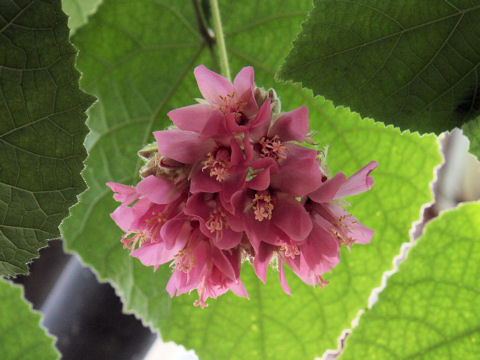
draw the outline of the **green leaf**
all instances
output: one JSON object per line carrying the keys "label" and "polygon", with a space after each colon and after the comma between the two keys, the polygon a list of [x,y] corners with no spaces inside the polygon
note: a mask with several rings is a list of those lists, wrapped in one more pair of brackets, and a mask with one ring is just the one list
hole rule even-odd
{"label": "green leaf", "polygon": [[14,285],[0,278],[0,297],[1,301],[0,312],[0,342],[1,356],[2,360],[12,360],[17,359],[30,360],[44,360],[59,359],[59,354],[54,346],[54,339],[46,333],[45,329],[40,326],[41,315],[37,312],[33,311],[30,304],[24,300],[22,286]]}
{"label": "green leaf", "polygon": [[379,296],[378,302],[361,317],[359,325],[347,339],[347,345],[341,359],[462,359],[477,359],[480,348],[480,315],[478,311],[480,304],[480,284],[478,270],[480,259],[480,202],[462,205],[458,208],[444,213],[427,225],[426,232],[409,252],[408,257],[399,267],[399,271],[388,280],[387,286]]}
{"label": "green leaf", "polygon": [[280,77],[299,82],[338,104],[347,105],[362,115],[407,129],[437,133],[459,127],[480,113],[480,92],[478,80],[478,66],[480,62],[480,1],[454,0],[450,1],[438,0],[383,1],[369,0],[350,1],[338,0],[316,0],[315,5],[282,68]]}
{"label": "green leaf", "polygon": [[86,24],[90,15],[93,14],[101,2],[101,0],[62,0],[62,7],[64,12],[69,16],[68,25],[72,36],[75,33],[77,29]]}
{"label": "green leaf", "polygon": [[60,9],[60,1],[53,0],[45,1],[33,0],[29,1],[5,1],[0,6],[0,275],[11,275],[28,272],[26,264],[38,255],[38,249],[46,245],[46,240],[59,236],[58,225],[68,213],[68,209],[76,200],[76,195],[86,187],[80,175],[86,153],[82,144],[87,131],[84,121],[86,110],[94,99],[79,90],[78,82],[79,74],[74,66],[76,51],[68,40],[67,18]]}
{"label": "green leaf", "polygon": [[427,184],[433,179],[433,168],[441,161],[435,136],[422,137],[366,120],[343,108],[335,108],[332,103],[290,84],[274,83],[274,75],[311,4],[310,0],[273,2],[221,2],[221,9],[233,74],[249,63],[255,66],[257,85],[276,88],[285,111],[307,104],[311,114],[312,128],[318,130],[317,142],[330,145],[329,163],[333,171],[352,173],[371,160],[377,160],[380,165],[374,174],[376,183],[372,191],[352,199],[352,212],[364,223],[378,232],[370,246],[353,246],[352,252],[342,251],[342,262],[328,277],[331,283],[324,289],[313,289],[287,273],[293,296],[282,293],[276,273],[270,273],[267,286],[256,279],[250,265],[244,264],[242,278],[250,294],[250,301],[230,294],[209,301],[208,309],[202,310],[192,305],[196,297],[187,295],[170,299],[164,288],[171,272],[168,266],[162,267],[155,273],[130,257],[120,244],[121,231],[108,216],[117,205],[105,183],[111,181],[134,184],[138,181],[136,152],[145,144],[153,141],[152,130],[171,125],[165,114],[171,109],[194,103],[193,98],[200,96],[193,75],[193,67],[202,63],[211,68],[211,52],[199,36],[191,4],[179,1],[121,1],[105,0],[86,26],[79,30],[73,40],[80,49],[79,66],[84,73],[83,87],[99,97],[99,102],[91,109],[88,123],[92,130],[87,139],[89,156],[84,174],[89,187],[62,227],[67,248],[78,253],[86,263],[92,266],[102,280],[110,280],[122,298],[126,310],[136,312],[145,322],[160,331],[164,340],[173,340],[195,350],[201,359],[228,358],[237,359],[312,358],[337,345],[336,339],[360,309],[366,306],[371,289],[379,285],[382,273],[391,267],[392,259],[408,236],[412,221],[418,219],[420,206],[432,198]]}
{"label": "green leaf", "polygon": [[480,117],[477,118],[464,125],[462,129],[465,135],[469,138],[470,144],[469,151],[480,159]]}

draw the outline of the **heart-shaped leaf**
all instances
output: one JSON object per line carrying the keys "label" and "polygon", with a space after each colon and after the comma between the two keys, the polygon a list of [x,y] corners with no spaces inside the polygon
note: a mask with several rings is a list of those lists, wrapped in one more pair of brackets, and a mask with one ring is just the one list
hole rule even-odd
{"label": "heart-shaped leaf", "polygon": [[347,344],[341,359],[431,359],[477,359],[480,348],[480,317],[478,310],[480,303],[480,286],[478,265],[480,261],[480,203],[470,203],[444,213],[427,225],[425,233],[410,251],[406,260],[399,266],[399,271],[390,278],[384,291],[379,295],[378,302],[361,317],[360,324],[347,339]]}
{"label": "heart-shaped leaf", "polygon": [[339,104],[347,105],[362,115],[407,129],[437,133],[459,127],[480,113],[480,89],[478,79],[478,67],[480,63],[480,3],[476,1],[452,1],[434,0],[386,1],[366,0],[354,1],[332,0],[316,0],[315,5],[282,68],[281,77],[299,82]]}
{"label": "heart-shaped leaf", "polygon": [[86,109],[92,104],[94,98],[79,90],[78,82],[79,74],[74,65],[76,53],[68,38],[67,17],[61,12],[60,1],[54,0],[4,1],[0,8],[0,275],[11,275],[28,272],[26,264],[38,255],[38,249],[46,245],[46,241],[59,235],[58,227],[61,221],[68,213],[68,209],[77,199],[77,195],[86,187],[80,174],[86,154],[83,143],[87,130],[84,122]]}

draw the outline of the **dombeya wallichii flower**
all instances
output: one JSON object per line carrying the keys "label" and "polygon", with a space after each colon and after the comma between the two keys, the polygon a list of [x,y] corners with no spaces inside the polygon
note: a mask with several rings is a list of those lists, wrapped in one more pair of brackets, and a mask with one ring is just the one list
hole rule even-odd
{"label": "dombeya wallichii flower", "polygon": [[168,115],[175,126],[154,133],[156,144],[147,146],[138,153],[146,161],[140,172],[141,180],[134,186],[107,182],[120,205],[110,216],[125,233],[121,241],[144,265],[156,268],[168,262],[173,270],[166,288],[171,297],[196,290],[199,298],[194,304],[204,307],[208,298],[214,298],[230,290],[238,296],[249,297],[240,277],[242,262],[248,261],[253,265],[256,275],[265,283],[269,264],[277,267],[282,288],[290,294],[284,271],[285,263],[306,284],[323,286],[327,283],[322,276],[338,264],[340,245],[369,244],[374,232],[357,220],[342,207],[347,204],[342,198],[364,192],[372,187],[373,179],[369,174],[378,166],[374,160],[348,178],[341,172],[330,178],[326,162],[326,152],[317,150],[309,134],[308,108],[304,106],[284,113],[280,112],[280,102],[274,91],[255,88],[253,67],[244,67],[232,82],[200,65],[193,71],[203,98],[196,104],[170,111]]}

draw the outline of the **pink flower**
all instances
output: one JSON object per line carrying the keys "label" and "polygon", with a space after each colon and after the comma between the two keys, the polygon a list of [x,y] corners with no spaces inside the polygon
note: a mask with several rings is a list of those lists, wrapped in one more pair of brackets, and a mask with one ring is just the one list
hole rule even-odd
{"label": "pink flower", "polygon": [[237,295],[248,298],[248,294],[240,279],[240,254],[238,250],[233,250],[226,252],[219,249],[211,245],[210,241],[197,231],[192,238],[188,247],[177,255],[174,263],[175,269],[167,285],[167,290],[171,297],[185,293],[196,289],[199,295],[199,300],[195,302],[195,306],[206,307],[205,300],[210,297],[214,298],[230,290]]}
{"label": "pink flower", "polygon": [[309,130],[308,125],[308,110],[304,105],[302,107],[280,115],[277,119],[270,123],[270,121],[265,121],[249,133],[250,139],[258,157],[274,159],[278,164],[278,168],[270,167],[271,177],[271,187],[280,191],[289,193],[295,196],[303,196],[315,190],[320,185],[323,175],[317,160],[317,151],[296,144],[295,142],[305,142]]}
{"label": "pink flower", "polygon": [[[373,231],[360,223],[351,214],[335,203],[343,197],[357,194],[370,189],[373,185],[373,178],[369,175],[377,166],[377,162],[371,162],[347,179],[344,174],[340,173],[333,178],[324,182],[318,189],[310,194],[304,205],[311,219],[310,233],[301,241],[293,241],[292,236],[276,236],[274,241],[266,240],[274,238],[266,236],[260,243],[256,243],[257,255],[254,262],[254,268],[257,276],[265,282],[267,266],[275,254],[279,265],[279,274],[282,287],[286,293],[291,294],[283,271],[283,263],[287,264],[305,283],[314,286],[319,283],[323,286],[328,283],[321,276],[329,271],[339,263],[339,251],[341,243],[348,246],[354,243],[367,244],[373,236]],[[305,221],[300,221],[301,216],[290,213],[300,229]],[[252,234],[251,239],[259,240]]]}
{"label": "pink flower", "polygon": [[243,186],[247,172],[247,165],[245,157],[240,146],[235,138],[231,138],[229,143],[224,143],[216,142],[215,146],[201,161],[196,164],[192,170],[192,174],[190,190],[193,193],[205,192],[208,193],[221,193],[224,201],[228,204],[233,193]]}
{"label": "pink flower", "polygon": [[369,174],[378,166],[374,160],[358,171],[348,179],[341,173],[326,181],[315,191],[310,194],[305,207],[309,211],[313,224],[312,231],[304,243],[299,246],[300,259],[299,266],[291,266],[295,273],[307,284],[314,285],[318,283],[325,284],[322,275],[337,265],[339,261],[339,249],[341,244],[348,246],[354,243],[366,244],[370,242],[374,232],[360,223],[351,214],[335,203],[343,197],[357,194],[370,189],[373,185],[373,179]]}
{"label": "pink flower", "polygon": [[369,175],[378,165],[377,161],[372,161],[347,179],[344,174],[340,173],[331,179],[326,181],[315,191],[308,195],[312,202],[310,206],[310,211],[317,215],[328,223],[328,230],[342,243],[347,246],[356,243],[364,244],[369,243],[375,232],[363,225],[348,212],[334,202],[345,197],[358,194],[368,190],[373,186],[373,178]]}
{"label": "pink flower", "polygon": [[220,200],[214,195],[206,193],[198,193],[191,196],[188,200],[184,209],[184,213],[192,217],[192,219],[199,221],[200,231],[207,237],[211,239],[214,245],[220,249],[230,249],[236,247],[240,242],[242,235],[242,231],[236,231],[231,227],[230,222],[232,216],[221,204]]}
{"label": "pink flower", "polygon": [[196,67],[194,72],[200,91],[204,98],[199,104],[192,105],[170,111],[168,115],[175,125],[182,129],[196,132],[204,136],[212,137],[223,136],[233,133],[240,133],[246,128],[251,120],[251,117],[257,113],[259,108],[255,100],[254,93],[255,86],[254,81],[254,71],[252,67],[246,67],[241,70],[235,78],[233,84],[224,77],[209,70],[202,65]]}
{"label": "pink flower", "polygon": [[370,174],[378,165],[373,161],[348,179],[341,173],[330,179],[324,161],[325,153],[300,145],[305,142],[315,146],[309,137],[308,110],[305,106],[284,113],[280,113],[280,103],[274,91],[255,88],[253,67],[243,68],[232,83],[223,77],[199,65],[194,72],[203,99],[197,104],[170,111],[168,115],[177,127],[154,132],[156,143],[148,145],[138,153],[146,161],[140,172],[141,179],[135,187],[114,183],[106,183],[114,192],[114,199],[122,203],[110,216],[125,233],[121,241],[141,263],[156,269],[168,261],[174,269],[166,288],[171,297],[196,290],[199,298],[194,304],[205,308],[207,299],[219,296],[230,290],[239,296],[249,297],[240,279],[242,259],[251,262],[258,277],[265,283],[269,263],[276,263],[282,289],[290,295],[284,269],[285,264],[304,282],[313,286],[327,284],[322,276],[338,264],[340,246],[369,242],[374,232],[360,223],[342,207],[345,203],[341,198],[369,190],[374,183]]}
{"label": "pink flower", "polygon": [[[169,227],[165,225],[173,218],[181,213],[181,204],[184,200],[179,198],[167,204],[159,204],[152,202],[146,197],[140,197],[137,191],[136,195],[138,200],[133,206],[128,206],[126,202],[114,211],[111,216],[120,228],[127,233],[121,238],[125,248],[132,250],[131,255],[140,259],[143,264],[147,266],[154,266],[155,270],[162,264],[172,260],[178,251],[182,249],[188,239],[186,236],[179,236],[168,231]],[[110,183],[109,186],[118,190],[120,189],[119,184]],[[126,190],[131,193],[134,188],[127,189],[125,188],[120,191]],[[133,197],[127,198],[126,201],[130,201]],[[171,239],[175,239],[174,243]]]}
{"label": "pink flower", "polygon": [[265,242],[274,245],[282,245],[281,237],[287,237],[297,242],[303,241],[308,235],[312,228],[312,223],[308,214],[300,202],[290,195],[283,193],[271,192],[267,190],[262,191],[245,190],[237,192],[233,197],[232,201],[235,207],[235,214],[230,221],[230,226],[236,231],[244,231],[254,249],[258,252],[261,242]]}

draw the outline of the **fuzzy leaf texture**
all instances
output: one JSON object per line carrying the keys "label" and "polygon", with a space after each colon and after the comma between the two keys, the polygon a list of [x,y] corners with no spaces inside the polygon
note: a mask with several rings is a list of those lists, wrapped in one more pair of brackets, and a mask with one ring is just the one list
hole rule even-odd
{"label": "fuzzy leaf texture", "polygon": [[459,127],[479,114],[480,104],[478,69],[480,62],[480,2],[467,0],[397,1],[361,0],[355,1],[333,0],[316,0],[315,5],[282,68],[280,77],[301,83],[338,104],[346,105],[363,116],[369,116],[389,124],[416,131],[437,133]]}
{"label": "fuzzy leaf texture", "polygon": [[105,184],[108,180],[132,185],[138,181],[139,162],[135,153],[145,144],[153,141],[152,131],[171,125],[166,113],[171,109],[194,103],[193,98],[200,97],[193,75],[193,67],[199,63],[215,70],[211,52],[198,31],[191,2],[142,0],[137,2],[105,0],[84,28],[79,29],[72,41],[81,49],[78,65],[83,73],[82,87],[99,97],[99,102],[90,110],[88,124],[92,131],[86,142],[89,152],[84,175],[89,187],[62,227],[67,248],[79,254],[86,263],[94,268],[100,279],[111,281],[124,303],[126,311],[134,312],[155,329],[159,329],[164,340],[173,340],[195,350],[201,359],[243,359],[312,358],[336,346],[336,339],[360,309],[366,306],[371,289],[379,285],[382,273],[391,267],[391,261],[408,235],[412,222],[418,219],[420,206],[432,198],[427,184],[433,179],[433,168],[441,162],[435,137],[406,133],[360,117],[344,108],[335,108],[332,103],[290,84],[276,83],[273,78],[311,6],[310,1],[240,2],[222,1],[220,5],[233,75],[246,65],[254,65],[256,85],[276,88],[285,112],[305,104],[309,107],[311,128],[318,131],[317,142],[330,146],[328,161],[333,172],[342,171],[349,175],[371,160],[379,161],[373,190],[352,199],[351,213],[377,232],[370,246],[353,246],[352,252],[342,251],[340,265],[325,277],[331,284],[323,289],[309,287],[287,272],[288,279],[293,296],[284,295],[275,272],[271,271],[265,286],[256,278],[249,263],[243,266],[242,279],[250,295],[250,301],[228,294],[208,302],[210,306],[203,310],[193,307],[195,295],[183,295],[171,300],[164,288],[172,269],[164,265],[155,273],[130,256],[120,243],[121,231],[108,216],[117,205]]}
{"label": "fuzzy leaf texture", "polygon": [[386,289],[379,295],[378,302],[362,316],[358,327],[347,340],[347,345],[341,358],[342,360],[363,358],[376,359],[477,359],[480,348],[480,333],[478,308],[480,304],[480,283],[478,275],[478,265],[480,261],[480,202],[461,205],[456,209],[448,211],[427,225],[426,231],[401,265],[398,272],[389,279]]}
{"label": "fuzzy leaf texture", "polygon": [[80,175],[86,153],[83,143],[87,130],[84,122],[86,110],[95,99],[79,90],[78,84],[79,74],[74,66],[76,51],[68,40],[67,17],[62,13],[59,0],[40,1],[31,0],[27,1],[3,1],[0,7],[0,275],[12,275],[28,272],[26,264],[38,255],[38,249],[46,245],[47,239],[59,236],[58,225],[68,213],[68,208],[77,201],[76,196],[86,187]]}
{"label": "fuzzy leaf texture", "polygon": [[0,278],[0,297],[2,304],[0,307],[0,342],[1,356],[3,360],[12,360],[16,359],[33,360],[47,360],[58,359],[59,355],[54,346],[54,338],[48,335],[45,330],[40,325],[41,314],[31,310],[31,305],[23,299],[22,286],[14,285]]}

